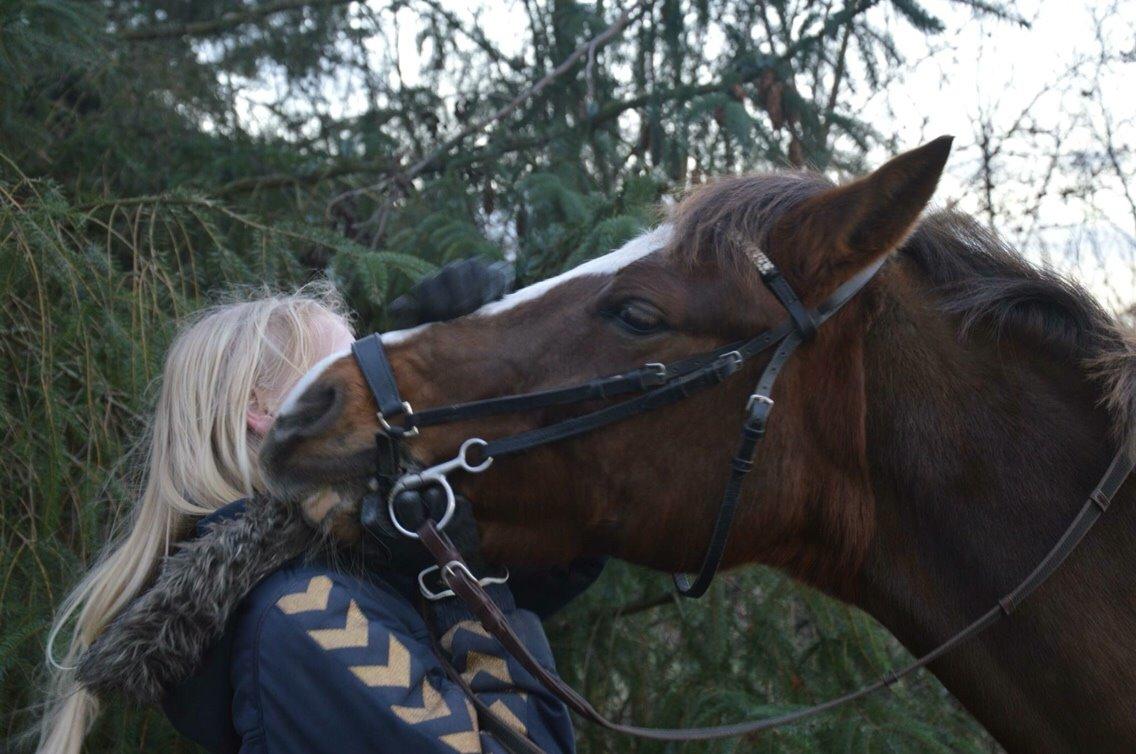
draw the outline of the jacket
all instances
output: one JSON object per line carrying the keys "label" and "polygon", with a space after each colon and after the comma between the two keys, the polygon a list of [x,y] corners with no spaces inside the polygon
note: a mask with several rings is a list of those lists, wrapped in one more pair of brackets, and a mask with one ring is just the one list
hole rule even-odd
{"label": "jacket", "polygon": [[[211,751],[251,754],[418,752],[503,752],[490,733],[479,731],[474,711],[460,687],[446,676],[432,650],[429,621],[456,669],[491,710],[547,752],[574,752],[573,732],[567,710],[483,631],[463,605],[451,599],[431,604],[426,618],[415,608],[416,586],[411,579],[387,572],[344,573],[325,561],[292,560],[257,584],[230,619],[222,638],[209,649],[195,674],[168,691],[162,707],[177,730]],[[536,614],[517,607],[508,587],[494,584],[488,589],[522,639],[544,666],[554,671],[553,657]],[[208,516],[197,525],[199,533],[216,520],[242,515],[243,503],[235,503]]]}

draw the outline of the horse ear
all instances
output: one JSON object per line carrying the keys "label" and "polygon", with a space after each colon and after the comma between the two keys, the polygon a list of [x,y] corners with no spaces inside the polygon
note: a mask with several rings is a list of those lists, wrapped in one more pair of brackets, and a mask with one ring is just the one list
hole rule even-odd
{"label": "horse ear", "polygon": [[894,158],[866,177],[815,196],[782,217],[770,233],[770,247],[792,249],[784,263],[808,284],[823,284],[828,276],[860,268],[898,247],[912,229],[934,192],[950,151],[953,137],[944,136]]}

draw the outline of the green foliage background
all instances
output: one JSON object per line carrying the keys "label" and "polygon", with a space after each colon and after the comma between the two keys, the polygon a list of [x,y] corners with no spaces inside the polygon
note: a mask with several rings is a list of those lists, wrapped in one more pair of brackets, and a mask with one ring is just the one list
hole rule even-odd
{"label": "green foliage background", "polygon": [[[441,263],[472,254],[515,259],[520,282],[532,282],[611,249],[652,222],[659,200],[708,175],[785,165],[856,171],[869,147],[889,144],[888,135],[843,109],[842,91],[879,84],[904,59],[890,33],[898,24],[932,35],[944,27],[931,10],[912,0],[657,0],[640,4],[624,33],[487,129],[439,153],[412,176],[407,168],[468,125],[498,109],[611,23],[621,8],[604,2],[527,0],[503,3],[513,45],[503,46],[489,15],[434,0],[396,2],[169,0],[1,0],[0,9],[0,423],[2,434],[0,549],[0,735],[11,740],[34,721],[42,681],[43,647],[52,610],[130,509],[130,444],[142,429],[165,346],[179,317],[234,286],[289,287],[328,276],[343,289],[366,331],[383,327],[384,304]],[[548,625],[563,674],[612,716],[649,725],[711,724],[811,703],[874,678],[904,654],[871,619],[759,568],[723,578],[700,604],[669,600],[667,578],[616,563],[586,597]],[[581,727],[580,751],[989,751],[989,739],[930,676],[923,675],[857,707],[756,738],[683,748],[620,739]],[[155,711],[129,709],[111,701],[88,742],[91,751],[190,751]],[[415,22],[418,76],[402,76],[396,28]],[[1012,17],[994,2],[959,0],[975,12]]]}

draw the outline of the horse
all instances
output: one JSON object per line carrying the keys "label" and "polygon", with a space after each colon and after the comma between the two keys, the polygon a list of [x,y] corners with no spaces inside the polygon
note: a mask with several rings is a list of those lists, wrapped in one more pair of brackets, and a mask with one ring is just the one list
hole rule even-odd
{"label": "horse", "polygon": [[[604,256],[520,290],[461,319],[383,334],[382,341],[409,409],[541,390],[713,350],[776,326],[786,314],[753,265],[758,254],[773,260],[808,306],[823,301],[857,271],[882,262],[874,278],[787,361],[772,396],[773,410],[762,447],[742,490],[722,565],[765,564],[868,612],[917,655],[939,644],[1024,578],[1060,536],[1116,451],[1136,444],[1136,345],[1122,324],[1082,289],[1051,272],[1034,267],[973,219],[951,211],[926,212],[950,151],[946,136],[894,158],[866,176],[839,186],[807,171],[726,177],[692,190],[662,224]],[[481,474],[454,474],[455,487],[474,501],[485,556],[501,563],[555,564],[583,555],[610,555],[658,569],[691,572],[702,562],[750,385],[769,359],[750,361],[715,388],[598,430],[495,461]],[[1007,619],[928,667],[1008,751],[1131,751],[1136,744],[1136,578],[1136,484],[1127,481],[1104,518],[1055,575]],[[357,497],[374,471],[374,438],[385,422],[354,358],[343,352],[314,367],[288,397],[262,450],[261,461],[271,488],[294,499],[328,488]],[[424,465],[450,458],[466,438],[497,438],[553,424],[613,402],[599,400],[423,427],[405,446]]]}

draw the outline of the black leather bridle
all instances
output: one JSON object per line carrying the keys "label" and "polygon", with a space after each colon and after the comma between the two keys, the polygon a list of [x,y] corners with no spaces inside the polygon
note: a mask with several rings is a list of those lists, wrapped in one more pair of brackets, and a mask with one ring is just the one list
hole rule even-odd
{"label": "black leather bridle", "polygon": [[[808,718],[882,690],[976,636],[1010,614],[1062,564],[1106,510],[1136,463],[1127,445],[1122,446],[1072,522],[1040,563],[1014,588],[986,612],[931,651],[866,686],[818,704],[783,715],[722,726],[681,729],[645,728],[608,721],[586,699],[534,659],[442,530],[452,514],[456,502],[446,475],[457,470],[479,474],[497,458],[573,437],[673,403],[724,381],[750,358],[776,347],[748,400],[738,449],[730,464],[730,473],[700,571],[692,583],[683,575],[674,576],[679,593],[692,598],[704,594],[721,562],[745,475],[752,467],[758,441],[763,437],[773,403],[770,396],[776,378],[792,353],[872,279],[883,264],[882,260],[860,271],[814,310],[806,308],[773,263],[759,251],[753,256],[763,281],[790,314],[788,320],[759,336],[669,364],[649,364],[633,371],[564,388],[488,399],[414,412],[401,396],[378,334],[355,342],[352,351],[379,407],[379,420],[385,431],[376,440],[389,458],[402,438],[416,434],[420,428],[469,419],[628,395],[637,396],[572,419],[495,440],[467,439],[454,459],[420,471],[406,472],[402,467],[389,492],[388,510],[395,527],[408,536],[419,538],[435,559],[444,581],[496,640],[556,697],[584,718],[616,732],[662,741],[692,741],[746,735]],[[436,522],[428,518],[412,532],[397,521],[394,502],[401,492],[423,489],[433,484],[441,485],[447,494],[447,512]],[[479,705],[479,714],[511,752],[540,752],[529,740],[509,732],[508,725]],[[444,670],[480,704],[440,652]]]}
{"label": "black leather bridle", "polygon": [[817,328],[833,316],[873,278],[883,264],[882,259],[853,276],[815,309],[806,308],[777,267],[759,250],[752,255],[762,280],[790,315],[785,322],[752,338],[668,364],[651,363],[632,371],[561,388],[438,407],[417,412],[402,398],[379,333],[355,341],[351,350],[377,403],[379,420],[385,435],[381,442],[416,435],[420,428],[499,415],[632,395],[637,396],[587,414],[496,440],[467,439],[453,460],[401,476],[388,493],[388,512],[395,527],[406,536],[418,536],[399,521],[394,502],[399,493],[437,483],[447,492],[447,511],[437,523],[441,530],[452,516],[455,498],[447,477],[452,471],[482,472],[497,458],[520,453],[533,448],[574,437],[676,402],[723,382],[748,360],[775,347],[747,402],[741,436],[699,573],[692,582],[685,574],[675,574],[676,589],[686,597],[699,597],[708,589],[723,556],[744,479],[753,466],[758,442],[762,438],[774,402],[770,396],[777,377],[797,346],[814,338]]}

